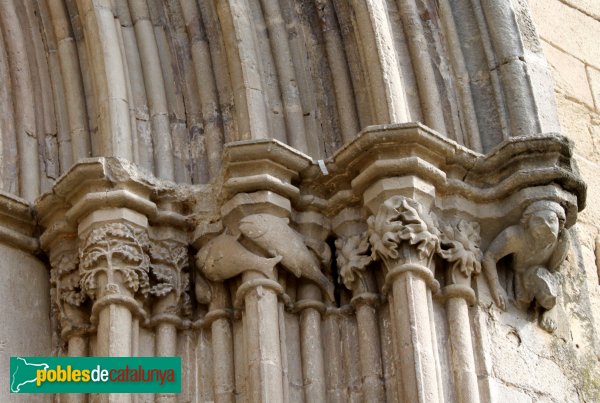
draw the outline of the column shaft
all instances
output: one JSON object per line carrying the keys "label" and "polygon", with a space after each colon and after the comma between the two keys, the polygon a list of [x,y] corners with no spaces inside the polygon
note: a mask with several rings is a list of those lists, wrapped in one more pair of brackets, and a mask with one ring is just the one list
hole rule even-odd
{"label": "column shaft", "polygon": [[[128,308],[117,304],[111,304],[102,309],[99,315],[97,338],[97,356],[123,357],[131,356],[131,344],[132,314]],[[113,393],[109,394],[98,394],[98,403],[131,403],[133,394],[122,394]]]}
{"label": "column shaft", "polygon": [[327,402],[336,403],[344,403],[348,401],[348,394],[344,378],[344,369],[342,345],[340,341],[341,333],[340,326],[340,315],[326,315],[324,322],[324,356],[326,361],[327,377],[328,381],[327,390]]}
{"label": "column shaft", "polygon": [[358,337],[359,349],[363,386],[364,400],[370,402],[378,402],[385,401],[385,393],[382,378],[383,378],[381,356],[381,351],[378,328],[377,314],[374,307],[366,303],[362,303],[355,307],[358,327]]}
{"label": "column shaft", "polygon": [[302,376],[302,362],[297,358],[301,356],[300,327],[298,318],[294,313],[283,312],[285,332],[285,350],[287,354],[287,367],[288,395],[286,397],[290,403],[301,403],[305,401],[304,396],[304,392]]}
{"label": "column shaft", "polygon": [[300,319],[300,327],[302,359],[302,364],[304,387],[306,401],[311,402],[318,402],[326,400],[326,393],[325,376],[321,335],[321,315],[315,308],[306,308],[301,312]]}
{"label": "column shaft", "polygon": [[[69,357],[84,357],[88,355],[88,348],[87,337],[83,336],[71,336],[68,341],[67,351]],[[72,394],[67,394],[63,395],[66,403],[83,403],[87,402],[87,394]]]}
{"label": "column shaft", "polygon": [[439,401],[436,369],[432,343],[428,304],[427,299],[427,286],[424,280],[408,270],[398,275],[392,285],[393,298],[392,313],[392,320],[396,322],[394,327],[395,335],[395,341],[398,347],[404,396],[404,401],[424,403],[438,403]]}
{"label": "column shaft", "polygon": [[[273,290],[259,284],[245,295],[245,306],[244,315],[248,365],[247,380],[247,396],[249,402],[283,402],[283,385],[278,317],[278,307],[277,294]],[[246,272],[243,276],[244,282],[252,280],[255,274]]]}
{"label": "column shaft", "polygon": [[463,298],[449,298],[446,303],[449,328],[449,334],[456,391],[459,401],[463,403],[480,403],[473,351],[467,303]]}
{"label": "column shaft", "polygon": [[[156,355],[160,357],[176,356],[177,338],[177,329],[172,323],[159,323],[156,327],[155,331],[156,343]],[[175,403],[177,400],[177,395],[173,394],[156,394],[156,401],[159,403]]]}
{"label": "column shaft", "polygon": [[215,319],[211,326],[212,331],[213,361],[214,377],[213,375],[214,385],[214,395],[216,403],[234,403],[234,397],[235,383],[233,361],[233,339],[231,323],[227,318]]}

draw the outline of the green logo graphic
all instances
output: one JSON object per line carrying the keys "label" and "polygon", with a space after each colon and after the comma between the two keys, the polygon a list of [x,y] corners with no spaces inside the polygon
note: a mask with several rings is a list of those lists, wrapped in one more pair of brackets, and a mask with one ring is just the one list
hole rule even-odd
{"label": "green logo graphic", "polygon": [[167,393],[181,393],[181,357],[10,357],[10,393]]}
{"label": "green logo graphic", "polygon": [[[19,357],[11,357],[10,367],[11,367],[10,389],[12,393],[21,393],[21,387],[27,384],[36,382],[37,378],[37,371],[41,369],[46,371],[49,367],[49,365],[45,363],[30,363],[25,358]],[[15,359],[16,365],[13,365],[13,358]]]}

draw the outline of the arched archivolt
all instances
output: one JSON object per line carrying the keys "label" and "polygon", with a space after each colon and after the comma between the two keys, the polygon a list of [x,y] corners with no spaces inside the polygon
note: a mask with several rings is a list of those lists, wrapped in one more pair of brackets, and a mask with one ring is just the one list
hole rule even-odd
{"label": "arched archivolt", "polygon": [[485,152],[510,136],[557,130],[547,70],[534,34],[522,39],[520,25],[527,24],[528,14],[523,5],[489,0],[204,0],[28,0],[24,1],[0,0],[0,111],[2,189],[32,200],[78,160],[90,156],[118,156],[131,160],[159,177],[185,183],[207,183],[219,175],[223,144],[238,140],[275,138],[315,158],[327,158],[369,125],[420,121],[471,149]]}

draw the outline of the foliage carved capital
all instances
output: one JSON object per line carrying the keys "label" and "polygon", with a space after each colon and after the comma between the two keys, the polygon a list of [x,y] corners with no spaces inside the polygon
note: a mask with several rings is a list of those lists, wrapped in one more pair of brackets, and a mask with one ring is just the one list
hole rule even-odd
{"label": "foliage carved capital", "polygon": [[[148,295],[151,289],[149,279],[149,273],[150,261],[146,251],[149,242],[146,231],[125,223],[113,222],[95,227],[88,233],[81,245],[79,252],[80,265],[79,270],[81,278],[80,282],[82,291],[93,300],[97,300],[105,293],[119,293],[123,287],[132,294]],[[100,280],[101,273],[105,276],[105,280]]]}
{"label": "foliage carved capital", "polygon": [[181,243],[173,240],[150,240],[149,245],[150,269],[150,281],[151,285],[148,293],[153,296],[166,299],[169,295],[173,295],[166,307],[162,308],[163,313],[176,314],[182,313],[187,316],[191,314],[192,307],[191,300],[189,295],[190,281],[189,273],[185,270],[189,265],[189,261],[187,245]]}
{"label": "foliage carved capital", "polygon": [[50,273],[50,281],[52,286],[51,299],[53,313],[57,318],[59,323],[62,336],[67,338],[69,334],[85,331],[88,326],[88,316],[84,307],[87,296],[81,289],[80,276],[78,269],[79,263],[79,257],[77,251],[76,243],[64,240],[62,243],[68,245],[60,250],[52,254],[50,261],[51,270]]}
{"label": "foliage carved capital", "polygon": [[[336,252],[336,261],[339,271],[340,278],[347,289],[354,290],[358,282],[364,282],[364,277],[367,267],[373,260],[370,251],[370,246],[368,237],[366,233],[362,233],[348,237],[341,237],[335,240]],[[367,285],[363,283],[363,288],[367,290]]]}
{"label": "foliage carved capital", "polygon": [[411,262],[418,262],[429,268],[434,252],[439,248],[439,232],[437,228],[437,220],[434,214],[426,212],[423,206],[416,201],[402,196],[394,196],[385,201],[380,207],[376,215],[369,217],[368,222],[368,234],[373,260],[382,260],[389,271],[398,265]]}

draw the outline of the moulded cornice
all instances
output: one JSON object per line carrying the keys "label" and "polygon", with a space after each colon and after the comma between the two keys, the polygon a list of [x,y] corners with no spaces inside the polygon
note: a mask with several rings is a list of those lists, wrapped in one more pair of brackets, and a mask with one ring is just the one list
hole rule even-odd
{"label": "moulded cornice", "polygon": [[501,204],[508,198],[526,189],[539,187],[541,192],[553,183],[574,197],[556,195],[563,192],[551,192],[547,195],[563,204],[568,212],[567,225],[575,223],[576,212],[584,208],[586,188],[572,159],[572,143],[563,136],[554,133],[532,136],[510,138],[485,155],[472,151],[420,124],[408,124],[373,126],[368,128],[325,162],[330,175],[324,176],[315,164],[302,172],[302,200],[312,199],[322,201],[320,210],[327,216],[333,216],[346,207],[359,203],[381,202],[394,186],[408,186],[412,184],[393,184],[401,178],[406,178],[422,187],[419,191],[436,199],[436,205],[444,205],[446,200],[457,197],[478,204]]}
{"label": "moulded cornice", "polygon": [[223,166],[225,169],[230,162],[255,161],[267,159],[280,164],[296,172],[303,170],[312,163],[312,159],[308,156],[297,150],[275,139],[263,139],[259,140],[249,140],[232,142],[225,145],[223,153]]}
{"label": "moulded cornice", "polygon": [[[206,190],[203,186],[192,187],[158,179],[138,168],[133,164],[125,160],[117,158],[100,157],[82,160],[59,178],[51,191],[38,198],[36,205],[40,219],[40,224],[45,230],[41,237],[42,244],[45,248],[56,235],[69,232],[75,233],[78,223],[87,215],[97,210],[111,208],[126,208],[145,215],[151,224],[166,225],[175,225],[187,231],[193,226],[191,220],[181,212],[183,204],[192,203],[198,193],[202,193]],[[169,208],[163,209],[162,204],[169,205]]]}
{"label": "moulded cornice", "polygon": [[34,210],[30,204],[25,200],[10,194],[0,191],[0,243],[6,244],[31,253],[37,253],[39,249],[39,243],[36,237],[36,218]]}

